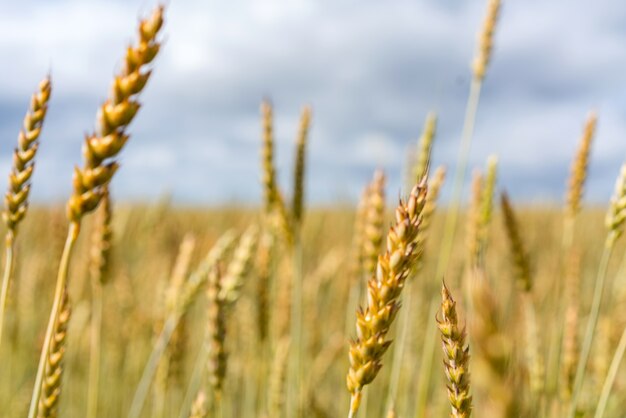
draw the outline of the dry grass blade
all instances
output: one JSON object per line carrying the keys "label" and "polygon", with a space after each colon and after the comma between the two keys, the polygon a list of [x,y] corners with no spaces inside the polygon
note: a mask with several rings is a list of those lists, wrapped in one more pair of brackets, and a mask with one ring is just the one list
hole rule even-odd
{"label": "dry grass blade", "polygon": [[469,349],[465,342],[466,336],[466,332],[464,328],[459,328],[455,302],[450,292],[444,282],[441,292],[442,296],[441,315],[441,319],[437,319],[438,326],[442,336],[442,344],[444,355],[444,366],[446,375],[448,382],[448,396],[452,410],[451,417],[456,418],[467,418],[471,416],[472,406],[472,398],[470,394]]}
{"label": "dry grass blade", "polygon": [[347,386],[351,395],[350,416],[354,416],[359,408],[363,387],[373,381],[382,366],[382,356],[392,342],[385,339],[400,307],[399,298],[407,280],[422,249],[417,240],[427,191],[426,178],[414,187],[406,201],[400,201],[395,214],[395,223],[388,232],[386,251],[379,259],[376,276],[371,277],[368,283],[368,303],[365,309],[360,309],[357,313],[357,339],[350,344],[349,356],[350,366],[347,377]]}

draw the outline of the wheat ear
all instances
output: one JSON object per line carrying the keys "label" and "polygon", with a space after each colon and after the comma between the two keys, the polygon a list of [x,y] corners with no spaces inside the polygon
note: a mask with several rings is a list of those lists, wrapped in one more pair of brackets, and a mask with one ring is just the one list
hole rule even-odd
{"label": "wheat ear", "polygon": [[294,187],[292,207],[292,213],[293,219],[296,224],[300,224],[303,218],[305,191],[304,184],[305,174],[306,152],[308,138],[308,134],[311,120],[311,107],[305,106],[302,111],[296,146],[296,153],[294,173]]}
{"label": "wheat ear", "polygon": [[387,238],[386,252],[379,258],[376,273],[368,282],[368,302],[366,308],[357,310],[357,339],[351,342],[349,353],[350,366],[347,376],[347,386],[351,396],[351,401],[349,417],[353,417],[359,408],[363,387],[373,381],[382,366],[382,356],[392,342],[385,339],[400,307],[399,298],[407,280],[422,249],[417,240],[427,191],[426,176],[414,187],[406,201],[400,201],[395,213],[395,224],[390,228]]}
{"label": "wheat ear", "polygon": [[597,124],[597,118],[596,114],[592,112],[588,117],[584,127],[583,133],[571,167],[566,199],[564,241],[569,246],[573,238],[573,225],[574,219],[580,210],[584,190],[584,186],[587,176],[591,147]]}
{"label": "wheat ear", "polygon": [[69,265],[73,248],[79,234],[82,217],[96,208],[102,199],[105,189],[118,167],[117,162],[113,161],[129,138],[125,131],[139,109],[137,96],[143,89],[151,73],[146,67],[153,61],[159,51],[160,45],[156,38],[163,23],[163,6],[158,6],[149,18],[139,21],[139,41],[137,45],[128,47],[121,72],[114,79],[110,96],[101,107],[98,116],[96,133],[86,137],[83,148],[83,168],[75,168],[73,180],[73,192],[68,201],[67,212],[70,225],[58,273],[55,295],[47,329],[30,406],[28,418],[35,418],[40,393],[44,369],[55,322],[58,315],[63,290],[66,286]]}
{"label": "wheat ear", "polygon": [[427,115],[421,137],[418,144],[418,152],[416,164],[413,168],[411,183],[418,181],[425,175],[426,175],[429,168],[431,159],[432,147],[436,132],[437,120],[437,115],[433,112],[431,112]]}
{"label": "wheat ear", "polygon": [[492,55],[493,41],[497,20],[501,5],[501,0],[490,0],[488,4],[487,12],[479,37],[478,49],[473,64],[474,77],[481,80],[484,78]]}
{"label": "wheat ear", "polygon": [[468,251],[468,262],[471,267],[477,265],[479,259],[480,241],[480,207],[483,191],[483,185],[484,181],[482,173],[478,170],[474,170],[472,178],[470,203],[469,204],[466,227],[467,231],[466,243]]}
{"label": "wheat ear", "polygon": [[456,418],[470,418],[472,409],[472,398],[470,394],[469,349],[465,342],[466,336],[466,332],[464,328],[459,328],[455,302],[449,290],[444,283],[441,292],[442,297],[441,314],[441,319],[437,319],[438,326],[442,337],[442,344],[444,355],[444,366],[445,372],[448,382],[448,397],[452,410],[451,417]]}
{"label": "wheat ear", "polygon": [[56,418],[58,415],[58,410],[63,372],[63,361],[65,356],[67,327],[71,316],[71,309],[67,289],[65,289],[63,295],[60,311],[55,324],[50,350],[45,369],[42,392],[42,396],[39,401],[38,418]]}
{"label": "wheat ear", "polygon": [[385,186],[386,178],[382,171],[378,170],[374,173],[374,177],[368,188],[367,206],[363,231],[364,235],[362,242],[363,265],[365,274],[369,277],[375,273],[376,267],[384,233],[385,197]]}
{"label": "wheat ear", "polygon": [[2,216],[7,228],[5,239],[5,262],[0,294],[0,346],[1,346],[4,317],[10,284],[12,280],[14,257],[14,243],[18,225],[26,215],[31,184],[30,180],[34,170],[34,159],[39,146],[38,139],[42,129],[48,106],[48,102],[51,94],[51,82],[49,76],[39,83],[38,91],[32,96],[30,105],[23,122],[23,126],[18,135],[17,145],[13,157],[13,165],[9,177],[9,187],[4,200],[5,206]]}
{"label": "wheat ear", "polygon": [[206,405],[207,401],[204,391],[199,391],[192,405],[190,413],[189,418],[208,418],[208,413]]}
{"label": "wheat ear", "polygon": [[274,144],[273,121],[273,109],[270,101],[264,101],[261,106],[262,124],[262,142],[261,157],[262,179],[265,215],[271,220],[273,225],[281,234],[290,247],[293,243],[292,223],[285,204],[283,195],[278,186],[274,161]]}

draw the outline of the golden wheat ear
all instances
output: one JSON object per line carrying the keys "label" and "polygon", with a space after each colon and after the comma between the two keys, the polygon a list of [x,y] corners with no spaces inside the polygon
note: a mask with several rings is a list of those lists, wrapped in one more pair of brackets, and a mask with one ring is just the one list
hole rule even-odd
{"label": "golden wheat ear", "polygon": [[146,68],[158,54],[161,43],[156,39],[163,22],[164,7],[159,5],[148,19],[142,20],[139,25],[139,41],[137,45],[128,47],[121,72],[114,78],[109,98],[101,105],[97,120],[97,128],[95,133],[86,137],[83,148],[83,168],[75,168],[73,183],[73,193],[68,202],[67,209],[69,221],[77,224],[83,216],[96,208],[104,195],[104,190],[119,166],[114,159],[129,139],[126,129],[132,121],[140,107],[137,97],[145,86],[152,72]]}
{"label": "golden wheat ear", "polygon": [[442,300],[441,309],[441,319],[437,319],[437,324],[441,333],[442,345],[444,356],[444,366],[446,377],[448,381],[448,398],[452,409],[451,418],[469,418],[472,410],[472,397],[470,393],[469,348],[466,343],[466,328],[459,328],[455,301],[444,282],[441,291]]}
{"label": "golden wheat ear", "polygon": [[371,277],[368,283],[367,296],[368,303],[366,307],[357,311],[357,339],[351,342],[349,352],[350,365],[346,379],[348,389],[351,395],[351,400],[349,416],[353,417],[359,408],[363,387],[374,380],[382,366],[382,357],[392,342],[385,338],[400,308],[399,298],[407,280],[421,252],[418,235],[427,193],[426,176],[414,187],[406,201],[400,201],[395,213],[395,222],[388,232],[385,253],[379,257],[375,276]]}
{"label": "golden wheat ear", "polygon": [[6,252],[4,269],[0,291],[0,346],[2,339],[2,332],[10,284],[12,280],[14,257],[14,243],[18,225],[25,217],[28,207],[28,202],[31,186],[31,179],[34,170],[35,158],[39,145],[38,141],[46,114],[51,93],[51,82],[49,76],[40,82],[38,90],[32,97],[29,109],[24,119],[23,126],[19,133],[17,145],[13,155],[13,165],[9,177],[9,187],[4,200],[5,206],[2,216],[7,228],[5,239]]}
{"label": "golden wheat ear", "polygon": [[36,153],[39,147],[39,138],[48,108],[48,104],[51,94],[51,80],[49,76],[40,82],[38,90],[32,97],[29,109],[24,119],[23,126],[18,135],[18,142],[13,157],[13,166],[9,178],[9,189],[5,195],[5,207],[2,217],[9,230],[15,233],[17,226],[24,217],[28,207],[28,199],[31,187],[30,182],[33,173]]}

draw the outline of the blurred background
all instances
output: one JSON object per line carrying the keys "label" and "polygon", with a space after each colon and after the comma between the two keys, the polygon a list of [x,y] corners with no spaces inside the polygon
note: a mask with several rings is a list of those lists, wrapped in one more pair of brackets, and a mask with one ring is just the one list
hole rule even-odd
{"label": "blurred background", "polygon": [[[427,111],[437,111],[440,121],[433,162],[454,169],[470,77],[469,68],[485,9],[484,3],[448,0],[378,1],[263,1],[171,0],[168,7],[165,46],[141,103],[145,104],[131,128],[132,140],[122,154],[122,170],[112,183],[116,199],[131,201],[155,200],[168,191],[177,203],[188,205],[239,203],[254,204],[260,202],[259,171],[260,125],[259,104],[265,96],[275,104],[278,170],[283,184],[291,178],[297,121],[303,104],[314,107],[307,180],[308,200],[313,206],[355,200],[375,167],[383,167],[389,175],[389,198],[394,200],[401,186],[408,151],[417,143]],[[549,1],[505,1],[497,33],[494,56],[484,86],[469,164],[483,166],[488,153],[500,156],[501,184],[513,190],[518,201],[551,203],[561,202],[570,163],[589,109],[599,113],[599,129],[593,151],[587,198],[594,203],[606,203],[626,151],[626,28],[626,4],[616,0],[569,0]],[[70,193],[72,166],[79,162],[83,135],[93,129],[97,107],[105,96],[139,16],[148,14],[153,1],[68,0],[4,2],[0,2],[0,147],[0,173],[8,173],[18,131],[30,97],[40,79],[50,70],[55,84],[32,189],[35,202],[63,202]]]}

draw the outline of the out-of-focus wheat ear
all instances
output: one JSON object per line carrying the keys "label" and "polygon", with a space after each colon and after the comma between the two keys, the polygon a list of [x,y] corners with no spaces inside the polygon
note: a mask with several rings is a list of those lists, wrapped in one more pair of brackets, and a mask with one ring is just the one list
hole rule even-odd
{"label": "out-of-focus wheat ear", "polygon": [[108,280],[110,268],[110,260],[113,236],[112,219],[112,206],[108,187],[104,187],[100,206],[96,213],[94,229],[92,233],[89,270],[92,280],[104,285]]}
{"label": "out-of-focus wheat ear", "polygon": [[45,368],[41,397],[40,396],[37,418],[54,418],[58,416],[58,409],[63,373],[63,361],[65,356],[66,346],[66,334],[68,325],[71,315],[71,310],[69,296],[65,288],[61,305],[61,309],[56,321]]}
{"label": "out-of-focus wheat ear", "polygon": [[492,55],[493,45],[493,40],[501,4],[501,0],[489,0],[486,16],[481,30],[479,34],[478,47],[472,67],[475,79],[482,80],[485,76]]}
{"label": "out-of-focus wheat ear", "polygon": [[273,110],[272,105],[267,99],[261,103],[262,127],[262,146],[261,150],[262,176],[262,180],[264,201],[264,205],[266,213],[270,213],[276,203],[277,194],[276,171],[274,161],[274,147],[273,124]]}
{"label": "out-of-focus wheat ear", "polygon": [[23,126],[19,133],[17,145],[13,155],[13,163],[9,179],[9,187],[4,200],[5,206],[2,216],[10,234],[15,234],[18,225],[27,212],[29,195],[31,186],[30,180],[34,171],[35,158],[39,145],[39,138],[47,111],[51,92],[51,81],[49,76],[40,82],[38,91],[32,96],[30,106],[24,119]]}
{"label": "out-of-focus wheat ear", "polygon": [[521,238],[517,220],[509,199],[507,193],[503,192],[501,196],[501,205],[503,212],[504,225],[509,243],[515,278],[519,288],[525,292],[532,290],[532,283],[530,271],[530,265],[529,258]]}
{"label": "out-of-focus wheat ear", "polygon": [[513,381],[515,377],[512,373],[514,368],[509,367],[512,354],[513,344],[502,323],[502,314],[501,309],[482,268],[478,267],[470,270],[469,286],[472,303],[472,314],[469,323],[469,333],[473,349],[472,366],[473,374],[472,385],[475,393],[479,392],[483,400],[480,404],[481,415],[497,418],[504,418],[520,416],[520,402]]}
{"label": "out-of-focus wheat ear", "polygon": [[565,301],[566,305],[563,335],[561,369],[561,396],[563,400],[567,401],[571,399],[578,357],[579,343],[579,334],[578,330],[579,322],[580,298],[580,286],[581,274],[580,269],[581,261],[579,251],[571,251],[566,266]]}
{"label": "out-of-focus wheat ear", "polygon": [[609,238],[606,245],[612,247],[617,239],[622,235],[626,218],[626,163],[621,168],[620,174],[616,182],[614,195],[611,199],[610,206],[606,216],[606,226],[609,231]]}
{"label": "out-of-focus wheat ear", "polygon": [[[425,248],[429,229],[433,217],[436,210],[439,194],[445,180],[446,172],[446,167],[440,166],[435,170],[431,179],[428,184],[428,191],[422,214],[422,221],[418,235],[418,241],[423,248]],[[424,256],[422,255],[419,259],[416,268],[416,273],[424,266]]]}
{"label": "out-of-focus wheat ear", "polygon": [[437,116],[434,112],[431,112],[427,115],[421,137],[418,144],[418,152],[417,159],[412,172],[411,184],[420,180],[424,176],[428,174],[427,172],[430,165],[432,149],[432,145],[436,134]]}
{"label": "out-of-focus wheat ear", "polygon": [[388,232],[385,253],[379,257],[375,276],[369,279],[367,293],[367,307],[357,310],[357,338],[350,343],[349,356],[350,365],[346,379],[348,389],[351,395],[349,417],[354,417],[359,407],[364,386],[372,382],[382,366],[382,357],[392,342],[385,338],[400,308],[399,298],[422,250],[418,238],[427,192],[427,178],[425,177],[413,189],[406,201],[400,201],[395,213],[395,222]]}
{"label": "out-of-focus wheat ear", "polygon": [[366,227],[367,217],[369,202],[369,189],[370,185],[369,184],[365,186],[357,206],[355,215],[352,240],[352,280],[360,280],[364,273],[364,260],[365,258],[364,251],[366,235],[365,231]]}
{"label": "out-of-focus wheat ear", "polygon": [[497,178],[498,158],[494,155],[490,155],[487,161],[487,168],[481,200],[479,231],[478,235],[479,239],[479,256],[483,257],[486,249],[488,238],[489,225],[493,216],[494,201]]}
{"label": "out-of-focus wheat ear", "polygon": [[300,224],[303,217],[305,192],[304,187],[306,160],[306,154],[308,135],[311,119],[311,107],[305,106],[302,111],[296,147],[296,154],[294,174],[294,185],[292,209],[292,214],[295,224]]}
{"label": "out-of-focus wheat ear", "polygon": [[189,418],[208,418],[207,402],[207,398],[203,390],[198,392],[198,393],[192,405],[190,413]]}
{"label": "out-of-focus wheat ear", "polygon": [[269,378],[268,393],[268,417],[281,417],[285,403],[286,393],[286,389],[285,385],[290,342],[289,336],[283,336],[278,342],[273,359]]}
{"label": "out-of-focus wheat ear", "polygon": [[98,115],[96,132],[86,137],[83,148],[83,168],[75,167],[73,182],[73,193],[67,204],[68,219],[76,225],[84,215],[94,210],[101,201],[105,188],[120,165],[114,160],[129,138],[126,129],[132,121],[140,107],[137,97],[146,84],[152,72],[145,69],[154,59],[160,50],[160,42],[156,39],[163,22],[164,6],[158,6],[149,18],[141,21],[139,25],[139,41],[137,45],[128,47],[121,72],[114,78],[109,97],[101,106]]}
{"label": "out-of-focus wheat ear", "polygon": [[272,262],[275,240],[274,236],[266,231],[262,231],[259,241],[257,253],[257,266],[256,270],[257,274],[257,323],[258,337],[261,342],[266,341],[269,332],[270,310],[270,294],[272,271]]}
{"label": "out-of-focus wheat ear", "polygon": [[580,210],[584,191],[584,186],[587,176],[589,160],[593,138],[595,134],[597,122],[597,115],[592,111],[587,118],[581,138],[573,161],[571,167],[566,199],[566,220],[573,220]]}
{"label": "out-of-focus wheat ear", "polygon": [[209,336],[208,342],[209,348],[208,350],[209,354],[208,367],[209,371],[208,380],[214,392],[215,399],[219,402],[221,399],[223,384],[226,371],[226,367],[227,355],[224,344],[226,332],[225,315],[225,302],[219,296],[221,288],[221,275],[219,267],[215,267],[209,274],[209,278],[207,290],[208,308],[208,313],[207,317]]}
{"label": "out-of-focus wheat ear", "polygon": [[183,238],[179,246],[178,252],[172,269],[168,287],[165,296],[167,309],[168,313],[175,311],[180,298],[190,271],[191,261],[196,244],[196,240],[193,234],[188,233]]}
{"label": "out-of-focus wheat ear", "polygon": [[477,265],[479,259],[480,241],[480,210],[481,200],[483,193],[483,175],[478,169],[473,172],[471,191],[471,196],[468,211],[466,228],[467,232],[466,243],[467,241],[468,261],[470,266],[474,266]]}
{"label": "out-of-focus wheat ear", "polygon": [[442,297],[441,312],[441,319],[437,319],[437,323],[441,333],[444,358],[444,366],[445,372],[448,382],[447,390],[452,412],[450,417],[457,418],[469,418],[472,410],[472,397],[470,393],[469,352],[469,348],[466,343],[466,332],[464,328],[459,328],[455,302],[449,290],[443,282],[441,293]]}
{"label": "out-of-focus wheat ear", "polygon": [[386,179],[384,174],[381,170],[377,170],[374,174],[373,179],[368,188],[367,206],[365,215],[364,234],[362,253],[363,253],[364,273],[369,277],[375,274],[376,267],[383,239],[384,231],[385,203],[385,187]]}
{"label": "out-of-focus wheat ear", "polygon": [[239,245],[235,250],[232,260],[229,264],[225,274],[221,280],[219,297],[228,305],[231,305],[239,299],[240,293],[244,278],[247,276],[253,264],[253,257],[258,243],[259,235],[259,230],[257,226],[253,225],[245,232],[239,241]]}
{"label": "out-of-focus wheat ear", "polygon": [[[164,361],[168,363],[166,368],[167,374],[166,388],[168,383],[172,383],[172,387],[180,387],[184,381],[184,367],[187,350],[189,335],[187,315],[183,314],[171,338]],[[166,302],[168,314],[174,312],[176,308],[176,302],[180,296],[181,291],[189,274],[191,262],[196,242],[195,237],[191,234],[186,234],[181,242],[177,256],[172,270],[169,287],[166,294]]]}
{"label": "out-of-focus wheat ear", "polygon": [[224,259],[231,251],[237,242],[237,236],[233,230],[229,230],[219,237],[205,258],[196,269],[191,273],[181,289],[176,301],[176,313],[181,315],[188,311],[203,287],[207,282],[211,271],[220,263],[222,263]]}

